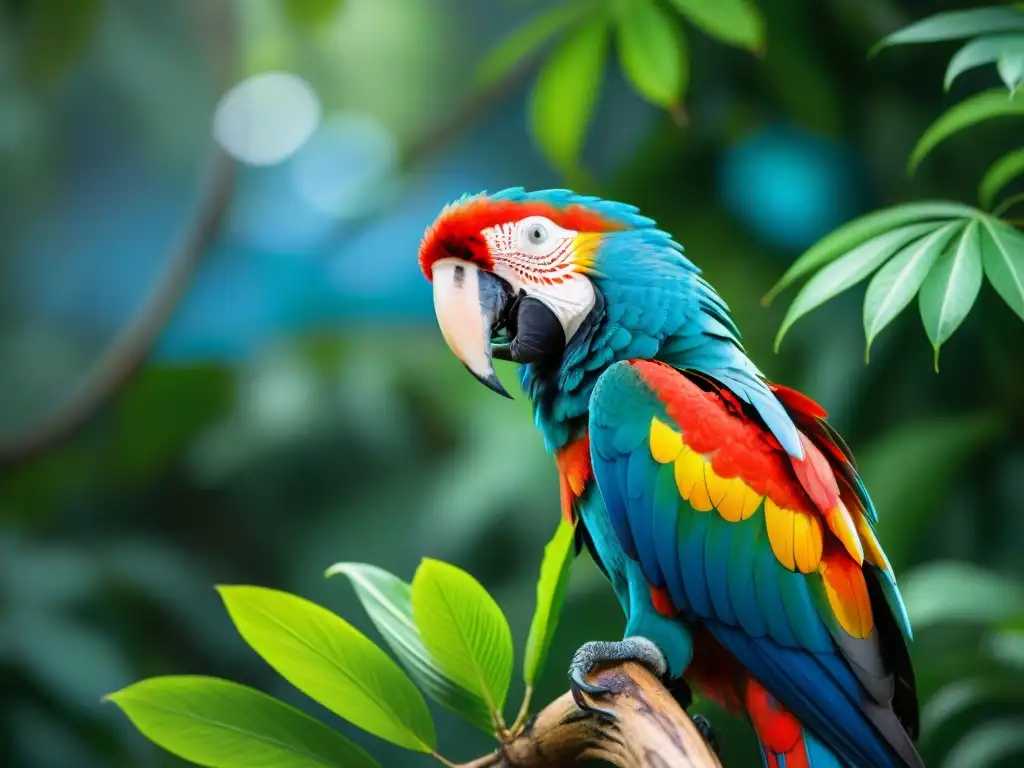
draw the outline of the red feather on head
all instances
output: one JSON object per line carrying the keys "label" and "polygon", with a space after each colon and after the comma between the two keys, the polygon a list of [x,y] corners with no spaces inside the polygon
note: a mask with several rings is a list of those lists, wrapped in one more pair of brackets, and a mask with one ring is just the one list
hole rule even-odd
{"label": "red feather on head", "polygon": [[428,281],[432,279],[432,265],[438,260],[445,258],[457,258],[477,264],[482,269],[492,269],[493,265],[482,231],[488,228],[520,220],[530,216],[544,216],[565,229],[581,232],[605,232],[623,229],[624,225],[579,204],[561,207],[542,201],[525,201],[495,200],[481,194],[448,205],[424,234],[419,251],[419,264]]}

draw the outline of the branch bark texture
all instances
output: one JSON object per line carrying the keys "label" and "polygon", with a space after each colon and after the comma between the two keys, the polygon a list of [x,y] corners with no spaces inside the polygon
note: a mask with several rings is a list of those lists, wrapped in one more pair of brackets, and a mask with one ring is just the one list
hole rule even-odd
{"label": "branch bark texture", "polygon": [[462,765],[456,768],[555,768],[574,765],[585,760],[603,760],[618,768],[721,768],[721,763],[674,698],[650,672],[637,663],[628,662],[592,672],[588,681],[609,687],[614,692],[595,700],[587,697],[588,703],[614,712],[617,717],[613,720],[598,714],[580,711],[569,692],[545,707],[523,732],[494,753]]}

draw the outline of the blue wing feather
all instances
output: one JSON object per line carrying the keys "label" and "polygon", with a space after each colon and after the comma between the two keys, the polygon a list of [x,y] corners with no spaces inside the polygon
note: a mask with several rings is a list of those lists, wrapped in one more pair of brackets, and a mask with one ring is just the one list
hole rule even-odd
{"label": "blue wing feather", "polygon": [[734,532],[728,528],[733,524],[723,519],[714,511],[697,513],[708,518],[705,542],[705,573],[712,606],[712,615],[720,617],[722,621],[731,624],[737,623],[738,619],[730,598],[729,583],[731,576],[731,567],[727,569],[722,567],[722,563],[731,563],[730,554]]}
{"label": "blue wing feather", "polygon": [[[728,555],[730,564],[728,583],[730,600],[740,624],[751,636],[760,637],[767,635],[768,631],[764,607],[759,601],[754,572],[758,551],[758,543],[763,534],[763,522],[755,516],[736,523],[726,523],[735,526]],[[762,545],[761,549],[769,549]]]}
{"label": "blue wing feather", "polygon": [[660,401],[626,362],[606,370],[593,395],[590,420],[595,475],[616,536],[653,586],[663,586],[688,619],[702,623],[737,660],[815,733],[823,748],[834,750],[856,767],[905,765],[895,752],[904,748],[880,736],[875,710],[885,709],[868,695],[834,641],[821,614],[821,582],[812,582],[818,575],[788,571],[776,560],[766,537],[763,504],[749,519],[734,523],[723,519],[717,511],[697,512],[678,495],[671,463],[660,467],[651,456],[647,437],[653,416],[673,424]]}

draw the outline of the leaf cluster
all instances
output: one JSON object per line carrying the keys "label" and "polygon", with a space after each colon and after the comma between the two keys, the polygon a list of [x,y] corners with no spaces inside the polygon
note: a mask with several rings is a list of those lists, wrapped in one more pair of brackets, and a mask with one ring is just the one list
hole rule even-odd
{"label": "leaf cluster", "polygon": [[[252,586],[220,586],[219,592],[239,634],[256,653],[295,688],[351,724],[383,740],[452,764],[438,754],[434,722],[424,694],[470,723],[504,740],[519,734],[526,720],[533,686],[543,666],[564,598],[574,547],[574,526],[563,521],[546,549],[537,588],[537,604],[526,645],[522,677],[527,690],[516,720],[508,727],[503,716],[514,664],[513,639],[506,617],[486,589],[464,570],[437,560],[423,559],[410,584],[375,565],[342,562],[329,568],[326,575],[346,575],[371,620],[398,661],[345,620],[320,605],[287,592]],[[196,676],[168,676],[146,679],[108,696],[147,738],[181,758],[213,768],[242,768],[247,766],[377,768],[379,763],[351,740],[311,716],[255,689],[219,678]]]}
{"label": "leaf cluster", "polygon": [[922,668],[918,683],[928,700],[922,710],[922,756],[931,764],[930,758],[944,756],[943,765],[1018,765],[1024,755],[1024,704],[1019,695],[1024,679],[1024,590],[1018,582],[988,569],[959,562],[941,561],[915,568],[902,579],[903,595],[920,645],[931,646],[936,653],[945,657],[947,663]]}
{"label": "leaf cluster", "polygon": [[[941,347],[961,325],[975,303],[985,276],[1006,303],[1024,320],[1024,237],[1018,223],[1001,217],[1024,196],[1015,194],[996,204],[1001,192],[1024,173],[1023,147],[1003,155],[986,171],[978,187],[981,209],[955,202],[931,201],[897,205],[853,220],[814,245],[791,266],[766,297],[766,302],[798,280],[813,274],[791,304],[776,336],[776,349],[797,319],[874,274],[867,288],[863,311],[867,360],[873,340],[918,295],[923,326],[935,352],[936,371]],[[920,163],[939,145],[963,130],[994,119],[1024,116],[1024,98],[1017,89],[1024,71],[1024,11],[1013,5],[936,14],[900,30],[880,41],[871,53],[890,46],[971,38],[950,60],[945,77],[946,90],[965,70],[994,62],[1007,89],[984,90],[950,107],[926,129],[909,155],[908,173],[912,175]]]}
{"label": "leaf cluster", "polygon": [[756,6],[747,0],[613,0],[568,0],[544,11],[522,25],[496,47],[482,63],[478,77],[482,86],[493,85],[517,66],[539,54],[547,45],[552,47],[541,68],[530,98],[530,121],[532,133],[550,163],[567,174],[577,171],[586,133],[596,105],[614,37],[619,65],[634,90],[644,99],[671,112],[679,120],[683,120],[683,106],[690,79],[690,62],[686,31],[689,24],[726,44],[760,53],[764,46],[764,21]]}

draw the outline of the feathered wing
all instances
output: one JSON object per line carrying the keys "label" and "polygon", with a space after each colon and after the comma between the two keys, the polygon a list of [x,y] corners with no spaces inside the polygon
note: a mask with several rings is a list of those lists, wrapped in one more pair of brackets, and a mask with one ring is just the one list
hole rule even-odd
{"label": "feathered wing", "polygon": [[[743,702],[753,721],[770,765],[773,750],[784,756],[795,720],[811,731],[801,742],[799,762],[810,767],[839,765],[830,753],[856,768],[922,765],[911,741],[917,730],[917,701],[906,645],[910,630],[892,573],[872,529],[875,513],[848,451],[812,401],[788,389],[772,387],[798,427],[805,454],[801,461],[786,454],[775,438],[720,382],[683,373],[663,363],[635,360],[612,365],[601,377],[591,399],[589,434],[592,469],[618,541],[627,555],[638,561],[661,611],[674,611],[708,636],[695,647],[712,644],[714,654],[695,652],[693,666],[715,664],[724,656],[756,681],[737,683],[733,675],[726,684],[736,689],[722,694]],[[793,715],[778,715],[775,699]]]}

